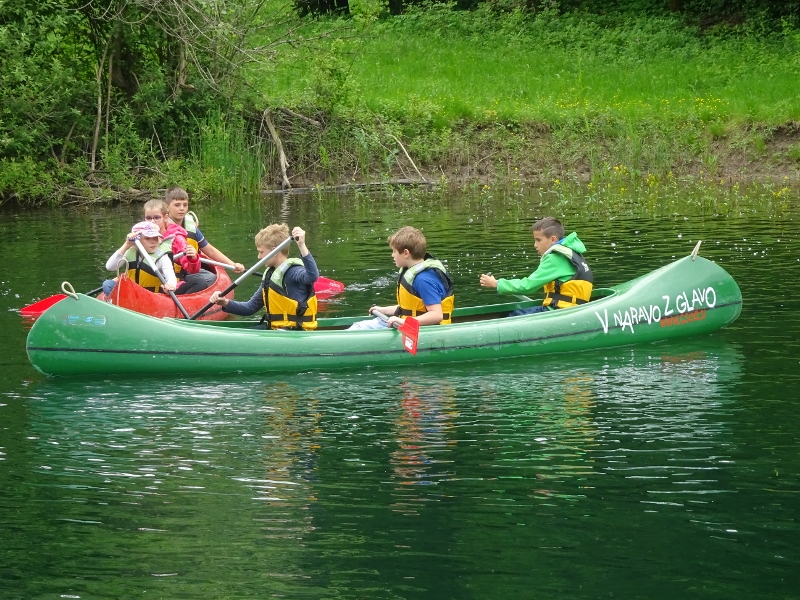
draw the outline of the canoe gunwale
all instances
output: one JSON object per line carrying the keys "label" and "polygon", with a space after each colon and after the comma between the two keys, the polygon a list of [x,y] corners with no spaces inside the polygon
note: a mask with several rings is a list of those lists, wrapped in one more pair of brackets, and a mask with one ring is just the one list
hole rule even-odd
{"label": "canoe gunwale", "polygon": [[[440,327],[451,327],[455,325],[461,325],[472,322],[483,322],[493,320],[490,318],[482,319],[458,320],[472,317],[496,314],[498,318],[507,318],[506,313],[516,310],[541,305],[543,299],[527,299],[501,303],[461,307],[457,307],[453,312],[454,323]],[[165,317],[164,319],[192,326],[206,326],[219,329],[244,330],[252,330],[261,323],[260,319],[239,319],[223,321],[186,321],[185,319]],[[318,319],[319,326],[317,330],[334,331],[345,328],[357,322],[369,320],[371,316],[356,316],[354,317],[342,317],[322,318]],[[597,288],[593,294],[597,293],[598,297],[591,300],[588,304],[595,306],[601,301],[617,296],[617,290],[613,288]],[[543,317],[543,313],[534,316]],[[571,309],[559,309],[562,311]],[[586,307],[585,305],[576,308]]]}

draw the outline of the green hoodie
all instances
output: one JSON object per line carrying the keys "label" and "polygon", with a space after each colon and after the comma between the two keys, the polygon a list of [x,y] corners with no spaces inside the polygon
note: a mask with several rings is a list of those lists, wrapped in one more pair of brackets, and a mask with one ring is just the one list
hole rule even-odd
{"label": "green hoodie", "polygon": [[[554,252],[548,251],[541,257],[539,266],[530,276],[519,279],[498,279],[497,292],[503,294],[531,294],[548,283],[555,280],[566,281],[572,278],[576,272],[575,268],[566,257]],[[575,231],[564,238],[560,243],[575,252],[582,254],[586,251],[584,244],[580,241]]]}

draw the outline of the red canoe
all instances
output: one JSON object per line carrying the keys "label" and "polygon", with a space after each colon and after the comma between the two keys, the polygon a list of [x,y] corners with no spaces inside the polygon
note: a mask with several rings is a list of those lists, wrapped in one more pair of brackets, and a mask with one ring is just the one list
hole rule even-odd
{"label": "red canoe", "polygon": [[[117,286],[112,293],[112,303],[134,311],[157,317],[170,317],[181,318],[182,316],[172,300],[166,294],[155,294],[144,289],[123,276],[121,285]],[[214,285],[197,293],[177,297],[191,316],[204,306],[213,291],[221,291],[230,285],[231,281],[224,269],[215,266],[217,279]],[[343,292],[346,287],[341,282],[320,276],[314,285],[318,299],[324,303],[324,300]],[[64,294],[56,294],[22,308],[20,312],[23,317],[35,319],[51,306],[66,297]],[[199,320],[222,320],[226,314],[218,307],[212,307]],[[226,297],[232,300],[234,293],[230,292]],[[107,300],[106,295],[100,294],[99,299]],[[88,293],[92,296],[99,288]]]}
{"label": "red canoe", "polygon": [[[177,318],[184,317],[168,294],[150,292],[129,279],[127,275],[123,274],[111,294],[111,303],[118,306],[158,318],[168,317]],[[193,315],[206,305],[211,294],[215,291],[222,291],[231,285],[231,280],[224,269],[219,267],[214,267],[218,278],[211,286],[197,293],[176,296],[189,315]],[[227,315],[219,306],[213,306],[198,320],[223,320]],[[101,300],[109,300],[102,292],[97,298]],[[235,293],[231,291],[225,297],[232,300]]]}
{"label": "red canoe", "polygon": [[[159,318],[165,317],[182,318],[182,314],[169,296],[165,294],[151,292],[131,281],[127,276],[123,275],[111,295],[112,303],[125,308]],[[230,279],[224,268],[215,266],[217,278],[213,285],[206,289],[196,293],[176,296],[189,314],[193,315],[206,305],[211,294],[215,291],[222,291],[232,284]],[[339,282],[321,276],[315,284],[315,290],[319,299],[322,300],[342,292],[345,286]],[[228,315],[218,306],[213,306],[198,319],[201,320],[221,320]],[[235,292],[231,291],[225,297],[232,300]],[[97,299],[106,300],[105,294],[101,294]]]}

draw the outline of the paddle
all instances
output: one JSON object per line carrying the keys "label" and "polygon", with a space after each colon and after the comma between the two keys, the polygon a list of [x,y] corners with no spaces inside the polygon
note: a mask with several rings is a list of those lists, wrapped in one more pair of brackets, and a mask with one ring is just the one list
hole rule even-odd
{"label": "paddle", "polygon": [[[419,335],[420,324],[414,317],[406,317],[402,325],[396,322],[392,322],[392,326],[398,329],[401,334],[401,338],[404,349],[412,355],[416,355]],[[389,317],[377,310],[373,310],[371,314],[388,323]]]}
{"label": "paddle", "polygon": [[[38,301],[24,307],[20,310],[20,314],[25,317],[38,317],[49,308],[67,296],[65,294],[56,294]],[[102,286],[86,293],[85,295],[94,296],[100,293],[103,289]]]}
{"label": "paddle", "polygon": [[[345,287],[343,283],[320,275],[314,285],[315,291],[329,296],[335,295],[341,293]],[[234,270],[235,266],[205,258],[200,258],[201,262],[205,264],[221,267],[230,270]],[[261,278],[263,274],[254,272],[251,275]],[[175,259],[179,258],[185,254],[184,252],[174,255]]]}
{"label": "paddle", "polygon": [[[141,253],[154,273],[156,274],[163,285],[166,285],[166,281],[162,273],[158,269],[150,256],[143,247],[138,237],[134,241],[139,253]],[[177,298],[174,291],[168,290],[167,292],[177,307],[187,320],[191,318],[188,313]]]}
{"label": "paddle", "polygon": [[[249,276],[288,245],[290,244],[293,238],[290,236],[250,268],[243,273],[229,286],[218,294],[222,297],[226,295],[241,283],[245,278]],[[207,312],[215,303],[208,302],[207,304],[191,317],[186,317],[191,320],[195,320]]]}

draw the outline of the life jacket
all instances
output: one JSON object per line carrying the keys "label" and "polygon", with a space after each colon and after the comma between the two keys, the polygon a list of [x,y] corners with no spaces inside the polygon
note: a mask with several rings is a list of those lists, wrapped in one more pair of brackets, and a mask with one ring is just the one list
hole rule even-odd
{"label": "life jacket", "polygon": [[187,243],[193,246],[195,250],[199,250],[197,234],[197,229],[199,221],[195,213],[189,210],[184,217],[182,227],[187,231],[186,240],[187,238]]}
{"label": "life jacket", "polygon": [[286,328],[312,330],[316,329],[318,325],[316,318],[318,310],[317,298],[312,285],[310,293],[305,299],[299,302],[289,297],[287,288],[284,283],[284,278],[289,269],[303,266],[302,259],[292,258],[285,261],[277,267],[265,270],[262,280],[262,295],[265,311],[265,319],[271,329]]}
{"label": "life jacket", "polygon": [[439,325],[451,324],[454,305],[454,291],[453,284],[447,273],[445,266],[438,259],[427,253],[423,261],[413,266],[401,269],[399,273],[396,294],[398,308],[395,316],[410,316],[414,317],[427,312],[424,302],[416,293],[413,288],[413,281],[420,272],[431,269],[437,276],[445,288],[446,296],[441,302],[443,318]]}
{"label": "life jacket", "polygon": [[566,308],[576,306],[590,301],[593,284],[593,274],[581,254],[570,249],[559,243],[551,246],[547,252],[555,252],[567,258],[577,271],[571,279],[563,282],[558,280],[551,281],[544,286],[545,298],[542,305],[554,308]]}
{"label": "life jacket", "polygon": [[[127,274],[128,278],[146,289],[152,292],[158,293],[163,285],[157,274],[152,269],[143,256],[139,253],[137,248],[134,247],[125,252],[124,258],[128,263],[128,269]],[[157,248],[155,252],[150,255],[154,264],[163,256],[166,255],[172,260],[171,241],[162,241]]]}

